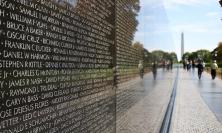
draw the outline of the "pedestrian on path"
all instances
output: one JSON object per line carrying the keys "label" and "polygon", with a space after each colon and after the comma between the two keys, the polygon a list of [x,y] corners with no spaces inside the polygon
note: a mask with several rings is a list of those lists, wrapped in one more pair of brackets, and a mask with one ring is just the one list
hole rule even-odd
{"label": "pedestrian on path", "polygon": [[187,71],[190,71],[191,67],[191,61],[187,61]]}
{"label": "pedestrian on path", "polygon": [[184,59],[183,64],[183,69],[186,70],[186,61]]}
{"label": "pedestrian on path", "polygon": [[170,62],[170,69],[173,70],[173,67],[174,63],[172,59]]}
{"label": "pedestrian on path", "polygon": [[196,65],[194,60],[192,60],[192,66],[193,72],[195,69]]}
{"label": "pedestrian on path", "polygon": [[198,78],[201,79],[201,76],[204,69],[203,64],[204,63],[200,60],[199,59],[197,66],[196,66],[198,69]]}
{"label": "pedestrian on path", "polygon": [[211,74],[213,81],[216,77],[216,72],[218,68],[218,66],[216,62],[216,61],[215,59],[211,66]]}
{"label": "pedestrian on path", "polygon": [[205,71],[206,65],[206,64],[203,60],[203,67]]}
{"label": "pedestrian on path", "polygon": [[140,59],[138,66],[140,77],[143,78],[144,72],[143,60],[142,62]]}

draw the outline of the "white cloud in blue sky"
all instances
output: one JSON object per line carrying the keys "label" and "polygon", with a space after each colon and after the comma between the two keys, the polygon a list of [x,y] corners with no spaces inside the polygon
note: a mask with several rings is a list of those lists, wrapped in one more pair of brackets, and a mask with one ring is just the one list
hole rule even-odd
{"label": "white cloud in blue sky", "polygon": [[162,49],[168,51],[176,51],[180,56],[180,36],[181,32],[185,32],[185,51],[193,51],[199,49],[206,49],[213,50],[217,45],[219,41],[222,41],[222,20],[221,22],[222,14],[222,9],[219,4],[217,0],[141,0],[141,9],[140,13],[138,17],[139,22],[138,31],[134,40],[142,42],[147,49],[151,51],[151,50]]}

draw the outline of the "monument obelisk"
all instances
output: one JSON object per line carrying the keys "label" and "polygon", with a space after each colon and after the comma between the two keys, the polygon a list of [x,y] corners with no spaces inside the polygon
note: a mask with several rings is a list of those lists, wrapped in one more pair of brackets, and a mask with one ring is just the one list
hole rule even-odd
{"label": "monument obelisk", "polygon": [[182,31],[181,36],[181,60],[183,60],[184,50],[184,33]]}

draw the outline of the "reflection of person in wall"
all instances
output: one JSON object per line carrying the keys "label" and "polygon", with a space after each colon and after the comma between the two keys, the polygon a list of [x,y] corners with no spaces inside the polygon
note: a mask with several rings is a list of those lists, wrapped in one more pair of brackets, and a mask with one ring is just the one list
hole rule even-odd
{"label": "reflection of person in wall", "polygon": [[143,62],[144,61],[140,60],[138,66],[140,77],[143,78],[144,73],[144,69]]}
{"label": "reflection of person in wall", "polygon": [[152,64],[152,69],[154,80],[155,80],[157,75],[157,71],[158,65],[156,61],[155,60]]}

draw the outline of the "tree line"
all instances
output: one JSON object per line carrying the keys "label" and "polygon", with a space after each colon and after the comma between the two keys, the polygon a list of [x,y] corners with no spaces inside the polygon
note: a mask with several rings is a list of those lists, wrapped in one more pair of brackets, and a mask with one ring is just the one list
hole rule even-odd
{"label": "tree line", "polygon": [[132,47],[138,49],[142,52],[144,61],[145,64],[149,66],[154,62],[161,63],[169,61],[176,63],[178,62],[178,58],[176,53],[174,52],[167,52],[162,50],[148,51],[148,50],[144,48],[143,44],[139,42],[134,42],[136,43],[133,43]]}
{"label": "tree line", "polygon": [[184,60],[182,61],[187,60],[191,60],[193,61],[198,60],[202,60],[207,64],[213,63],[212,62],[213,60],[217,60],[217,61],[219,65],[220,66],[222,67],[222,42],[220,42],[216,48],[212,51],[204,49],[201,49],[194,52],[187,52],[183,55],[182,59]]}

